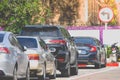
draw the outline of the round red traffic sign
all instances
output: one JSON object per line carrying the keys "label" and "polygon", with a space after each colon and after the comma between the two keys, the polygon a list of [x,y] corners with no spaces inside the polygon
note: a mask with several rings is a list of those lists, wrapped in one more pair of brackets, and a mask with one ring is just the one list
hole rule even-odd
{"label": "round red traffic sign", "polygon": [[107,23],[111,21],[113,17],[113,13],[112,9],[108,7],[103,7],[105,8],[101,8],[99,12],[99,15],[98,16],[101,21]]}

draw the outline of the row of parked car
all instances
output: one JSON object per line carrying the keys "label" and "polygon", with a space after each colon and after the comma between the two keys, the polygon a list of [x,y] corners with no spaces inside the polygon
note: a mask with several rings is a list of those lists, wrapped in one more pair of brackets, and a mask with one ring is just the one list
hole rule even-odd
{"label": "row of parked car", "polygon": [[77,75],[78,73],[78,65],[80,64],[84,64],[88,65],[90,64],[95,65],[96,68],[99,68],[103,66],[105,67],[106,65],[106,53],[104,47],[101,42],[97,39],[92,37],[72,37],[69,33],[65,28],[61,26],[47,25],[26,25],[22,30],[17,36],[14,34],[10,32],[2,31],[0,31],[0,60],[1,58],[0,65],[0,78],[4,78],[4,76],[10,77],[13,79],[11,80],[16,80],[19,78],[26,79],[24,80],[29,80],[30,78],[30,76],[36,76],[40,79],[45,80],[46,76],[48,76],[51,78],[55,79],[56,77],[56,70],[59,70],[61,73],[61,75],[69,77],[71,75]]}

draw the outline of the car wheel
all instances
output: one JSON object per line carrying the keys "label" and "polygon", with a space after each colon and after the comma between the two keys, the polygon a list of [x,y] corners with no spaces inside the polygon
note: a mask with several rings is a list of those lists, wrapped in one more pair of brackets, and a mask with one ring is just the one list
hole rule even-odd
{"label": "car wheel", "polygon": [[17,70],[15,66],[13,73],[13,77],[12,80],[18,80],[17,75]]}
{"label": "car wheel", "polygon": [[67,69],[63,70],[61,73],[63,76],[68,77],[70,76],[70,64],[69,62]]}
{"label": "car wheel", "polygon": [[44,64],[43,69],[43,74],[37,78],[39,79],[37,80],[46,80],[46,68]]}
{"label": "car wheel", "polygon": [[96,63],[95,66],[96,70],[97,69],[101,68],[101,64],[100,63]]}
{"label": "car wheel", "polygon": [[78,66],[77,65],[74,67],[72,67],[70,73],[71,71],[71,75],[77,75],[78,73]]}

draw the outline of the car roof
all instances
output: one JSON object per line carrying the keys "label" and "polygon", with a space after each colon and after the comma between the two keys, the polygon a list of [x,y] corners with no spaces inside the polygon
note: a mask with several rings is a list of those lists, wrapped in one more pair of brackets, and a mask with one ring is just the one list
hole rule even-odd
{"label": "car roof", "polygon": [[87,36],[76,36],[74,37],[73,35],[73,38],[87,38],[96,39],[98,38]]}
{"label": "car roof", "polygon": [[0,31],[0,33],[5,34],[9,34],[13,32],[8,31]]}
{"label": "car roof", "polygon": [[39,40],[42,41],[40,40],[45,41],[43,39],[38,36],[15,36],[18,38],[33,38],[39,41]]}
{"label": "car roof", "polygon": [[57,25],[24,25],[26,26],[22,28],[24,29],[25,28],[45,28],[48,27],[46,28],[52,27],[61,28],[65,28],[63,26]]}
{"label": "car roof", "polygon": [[17,38],[36,38],[36,39],[40,37],[36,36],[17,36]]}

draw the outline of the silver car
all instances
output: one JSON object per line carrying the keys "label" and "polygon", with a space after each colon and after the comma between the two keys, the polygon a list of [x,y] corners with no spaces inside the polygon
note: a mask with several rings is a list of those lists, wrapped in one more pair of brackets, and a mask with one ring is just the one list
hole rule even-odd
{"label": "silver car", "polygon": [[45,80],[46,76],[46,74],[49,74],[50,78],[56,78],[56,62],[55,58],[51,52],[49,50],[46,44],[43,40],[38,37],[34,36],[17,36],[17,38],[21,45],[26,46],[27,50],[27,51],[24,52],[29,56],[30,64],[30,72],[33,73],[33,74],[38,76],[38,78],[43,78],[41,79]]}
{"label": "silver car", "polygon": [[25,49],[19,44],[16,38],[15,34],[11,33],[13,32],[4,31],[0,31],[0,80],[5,79],[9,77],[9,80],[11,79],[13,80],[17,80],[21,78],[25,78],[23,79],[28,80],[30,79],[29,72],[30,72],[29,69],[29,61],[28,57],[24,52]]}

